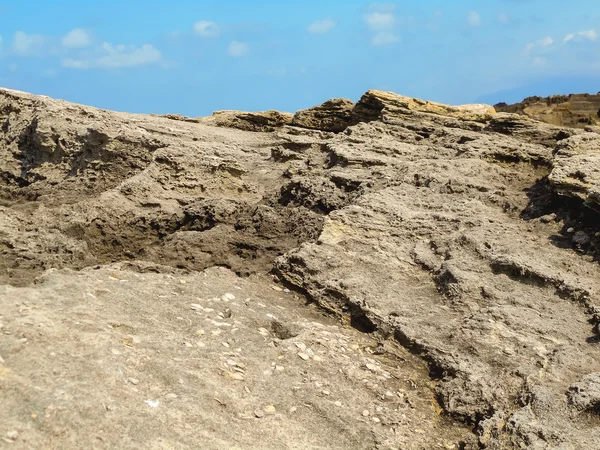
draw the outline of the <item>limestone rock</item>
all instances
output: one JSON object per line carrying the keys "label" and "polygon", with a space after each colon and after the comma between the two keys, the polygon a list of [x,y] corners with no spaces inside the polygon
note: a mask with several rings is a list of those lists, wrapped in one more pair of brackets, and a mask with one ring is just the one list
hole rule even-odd
{"label": "limestone rock", "polygon": [[[291,114],[223,112],[196,122],[177,118],[117,113],[12,91],[0,90],[0,298],[1,358],[0,421],[32,447],[89,448],[100,434],[110,447],[192,446],[209,441],[217,448],[405,448],[475,448],[484,449],[561,448],[596,449],[600,431],[595,419],[568,404],[595,409],[595,387],[581,374],[596,373],[600,354],[597,338],[600,283],[600,230],[597,217],[598,134],[548,125],[522,116],[495,114],[487,107],[454,107],[371,90],[355,105],[337,100],[297,115],[307,122],[292,126]],[[59,428],[38,427],[29,414],[60,419]],[[123,424],[136,431],[137,446],[131,443]],[[43,406],[15,416],[22,404]],[[159,404],[150,410],[142,404],[146,398]],[[266,405],[274,405],[276,415],[265,414]],[[569,384],[580,389],[565,396]],[[232,419],[240,432],[231,436]],[[210,426],[193,426],[196,419]]]}
{"label": "limestone rock", "polygon": [[589,410],[600,414],[600,373],[597,372],[586,375],[581,381],[570,386],[567,394],[570,404],[580,411]]}
{"label": "limestone rock", "polygon": [[352,112],[355,104],[352,101],[342,98],[329,100],[318,106],[304,110],[298,111],[294,116],[292,122],[293,125],[306,128],[335,132],[340,132],[346,129],[352,122]]}
{"label": "limestone rock", "polygon": [[370,90],[362,97],[355,107],[354,114],[356,121],[366,121],[377,120],[384,114],[406,114],[412,111],[421,112],[451,117],[463,120],[485,122],[491,119],[495,114],[494,108],[488,105],[478,104],[454,106],[408,97],[389,92],[374,90]]}
{"label": "limestone rock", "polygon": [[238,129],[246,131],[261,132],[269,132],[286,125],[291,124],[293,114],[276,111],[256,112],[248,112],[225,110],[214,112],[212,116],[199,119],[199,122],[204,124]]}
{"label": "limestone rock", "polygon": [[600,211],[600,134],[588,132],[570,138],[559,143],[556,147],[552,171],[549,176],[549,180],[560,194],[581,199],[590,208]]}

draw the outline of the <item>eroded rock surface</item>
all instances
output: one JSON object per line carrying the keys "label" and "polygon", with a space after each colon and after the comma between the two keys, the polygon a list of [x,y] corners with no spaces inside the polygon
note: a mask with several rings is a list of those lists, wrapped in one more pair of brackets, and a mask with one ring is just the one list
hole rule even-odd
{"label": "eroded rock surface", "polygon": [[[147,446],[194,447],[201,437],[210,441],[205,448],[377,448],[596,449],[600,436],[597,396],[600,331],[598,244],[598,134],[554,126],[477,105],[454,107],[371,90],[355,104],[338,99],[292,115],[229,112],[198,120],[115,113],[11,91],[0,91],[0,210],[0,321],[8,332],[0,337],[2,402],[22,406],[17,414],[4,412],[9,441],[36,443],[62,428],[66,437],[52,437],[54,445],[89,446],[91,441],[76,432],[100,412],[75,416],[57,412],[72,406],[88,408],[82,400],[88,393],[104,406],[124,397],[120,410],[104,409],[95,431],[111,429],[110,417],[130,417]],[[50,352],[60,355],[61,383],[48,381],[27,397],[42,369],[32,363]],[[140,331],[153,345],[136,353],[136,344],[117,349],[116,322],[129,326],[123,339]],[[68,372],[70,354],[82,356],[68,342],[66,330],[88,343],[89,358],[77,359],[77,373]],[[146,422],[178,424],[145,436]],[[339,319],[316,317],[307,300]],[[94,379],[103,379],[102,393],[114,389],[115,397],[98,393]],[[193,378],[206,381],[198,392],[187,387]],[[63,353],[50,348],[48,338],[65,344]],[[212,423],[203,433],[192,416]],[[241,432],[224,438],[232,420]],[[103,436],[98,446],[110,447],[115,442]],[[52,397],[62,382],[64,397]],[[111,359],[105,369],[91,363]],[[209,339],[192,337],[200,328]],[[145,400],[162,402],[156,411]]]}

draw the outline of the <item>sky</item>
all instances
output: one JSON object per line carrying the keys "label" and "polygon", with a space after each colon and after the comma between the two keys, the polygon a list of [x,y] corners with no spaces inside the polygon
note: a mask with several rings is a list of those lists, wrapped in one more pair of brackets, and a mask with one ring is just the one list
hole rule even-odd
{"label": "sky", "polygon": [[205,0],[96,0],[0,0],[0,86],[120,111],[151,113],[176,113],[196,117],[224,109],[294,111],[319,104],[330,98],[343,97],[356,101],[369,89],[379,89],[450,104],[516,102],[528,96],[600,91],[600,2],[596,0],[409,0],[378,3],[356,0]]}

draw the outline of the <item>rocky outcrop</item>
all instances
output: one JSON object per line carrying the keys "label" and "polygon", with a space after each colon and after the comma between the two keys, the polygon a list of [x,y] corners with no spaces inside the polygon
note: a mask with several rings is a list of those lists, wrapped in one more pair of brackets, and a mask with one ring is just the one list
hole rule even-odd
{"label": "rocky outcrop", "polygon": [[312,129],[335,132],[340,132],[344,130],[352,124],[353,118],[352,112],[354,108],[354,103],[346,99],[340,98],[329,100],[318,106],[304,110],[298,111],[293,117],[292,124],[296,126]]}
{"label": "rocky outcrop", "polygon": [[285,125],[291,124],[293,115],[289,113],[285,113],[273,111],[259,112],[225,111],[217,111],[211,116],[199,119],[198,122],[205,124],[238,129],[246,131],[261,132],[270,132]]}
{"label": "rocky outcrop", "polygon": [[553,125],[583,128],[589,125],[593,125],[598,123],[600,119],[600,94],[595,95],[589,94],[571,94],[569,95],[556,95],[544,98],[536,96],[526,98],[522,102],[509,105],[505,103],[500,103],[494,106],[498,112],[518,113]]}
{"label": "rocky outcrop", "polygon": [[358,102],[354,111],[355,122],[367,121],[380,119],[385,115],[390,115],[405,114],[409,112],[420,112],[455,118],[459,119],[480,122],[484,122],[492,118],[495,114],[494,108],[488,105],[479,104],[452,106],[399,95],[394,93],[375,90],[369,90]]}
{"label": "rocky outcrop", "polygon": [[600,212],[600,134],[588,132],[563,141],[557,145],[553,161],[553,169],[549,176],[550,181],[559,194],[580,199],[588,206]]}
{"label": "rocky outcrop", "polygon": [[[113,447],[127,421],[145,446],[193,447],[216,438],[214,447],[443,448],[488,449],[598,448],[597,392],[600,272],[597,209],[597,133],[548,125],[522,116],[496,114],[487,106],[452,107],[378,91],[368,91],[356,105],[338,99],[296,114],[228,112],[197,120],[115,113],[11,91],[0,91],[0,312],[0,328],[10,331],[0,339],[0,381],[9,380],[9,389],[0,389],[0,420],[31,448],[50,438],[55,447],[92,447],[98,434]],[[228,431],[232,423],[241,431],[233,437]]]}

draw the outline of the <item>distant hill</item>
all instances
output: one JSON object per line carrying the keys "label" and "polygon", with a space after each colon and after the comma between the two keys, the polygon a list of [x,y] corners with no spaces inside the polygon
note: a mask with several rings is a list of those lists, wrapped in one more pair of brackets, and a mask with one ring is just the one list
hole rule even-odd
{"label": "distant hill", "polygon": [[513,104],[501,103],[494,105],[496,111],[522,114],[554,125],[575,127],[582,128],[588,125],[592,125],[600,123],[600,93],[596,94],[583,94],[555,95],[547,97],[543,97],[535,96],[526,98],[522,102]]}

